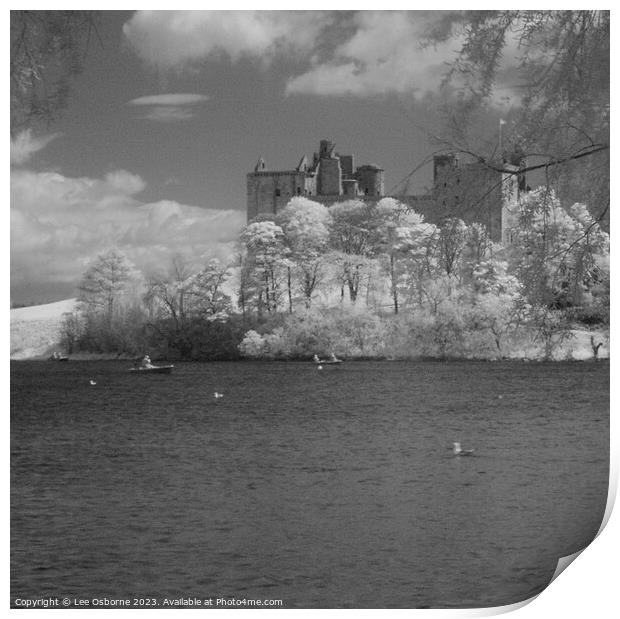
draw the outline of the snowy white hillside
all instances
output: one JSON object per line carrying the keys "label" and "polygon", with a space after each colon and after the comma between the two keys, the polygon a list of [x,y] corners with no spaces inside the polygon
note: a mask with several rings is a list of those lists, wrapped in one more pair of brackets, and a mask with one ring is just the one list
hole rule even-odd
{"label": "snowy white hillside", "polygon": [[45,356],[49,355],[53,350],[58,349],[59,331],[65,313],[73,311],[77,299],[68,299],[58,302],[35,306],[12,309],[10,313],[10,359],[24,359]]}

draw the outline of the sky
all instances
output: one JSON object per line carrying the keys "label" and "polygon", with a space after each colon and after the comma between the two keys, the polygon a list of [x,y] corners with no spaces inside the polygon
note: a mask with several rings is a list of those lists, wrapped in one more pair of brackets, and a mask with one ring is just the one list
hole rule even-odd
{"label": "sky", "polygon": [[431,183],[432,165],[422,166],[406,187],[401,182],[438,148],[431,138],[438,130],[437,91],[445,69],[458,50],[458,39],[436,47],[423,48],[421,40],[438,18],[437,12],[365,11],[103,11],[98,14],[98,38],[92,38],[84,54],[84,70],[72,83],[69,103],[55,123],[26,129],[14,137],[11,144],[11,295],[12,304],[47,303],[74,296],[81,275],[96,256],[113,247],[121,250],[144,273],[164,270],[176,253],[200,264],[215,256],[225,261],[233,256],[235,239],[245,223],[246,176],[261,155],[270,169],[292,169],[304,154],[312,155],[322,138],[335,140],[338,152],[355,154],[356,165],[372,163],[385,168],[386,193],[424,193]]}

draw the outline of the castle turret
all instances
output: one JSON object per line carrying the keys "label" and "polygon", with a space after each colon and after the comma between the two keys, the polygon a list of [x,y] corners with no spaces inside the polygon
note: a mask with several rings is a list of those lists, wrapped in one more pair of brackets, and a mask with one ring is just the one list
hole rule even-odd
{"label": "castle turret", "polygon": [[266,163],[262,156],[260,156],[254,169],[254,173],[255,172],[265,171],[266,167]]}
{"label": "castle turret", "polygon": [[335,145],[333,141],[324,139],[320,141],[319,158],[332,158],[334,155]]}
{"label": "castle turret", "polygon": [[373,164],[358,166],[356,173],[357,179],[358,179],[360,192],[364,195],[371,196],[380,196],[384,195],[384,170],[381,168]]}

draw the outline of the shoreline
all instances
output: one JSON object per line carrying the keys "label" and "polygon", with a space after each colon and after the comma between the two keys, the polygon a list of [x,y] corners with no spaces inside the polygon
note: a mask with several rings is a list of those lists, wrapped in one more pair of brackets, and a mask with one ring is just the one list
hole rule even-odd
{"label": "shoreline", "polygon": [[[404,362],[429,363],[571,363],[610,363],[610,356],[596,358],[592,357],[580,359],[550,359],[509,357],[501,358],[434,357],[419,357],[392,358],[380,357],[355,357],[341,360],[347,363],[379,362],[384,363]],[[154,359],[155,363],[171,362],[180,364],[191,363],[262,363],[267,362],[290,363],[303,363],[321,366],[309,358],[261,357],[254,358],[220,359],[215,360],[209,359],[178,359],[160,358]],[[101,353],[77,353],[69,356],[67,362],[113,361],[134,362],[137,356],[105,354]],[[10,358],[10,362],[54,362],[55,360],[40,355],[27,358]]]}

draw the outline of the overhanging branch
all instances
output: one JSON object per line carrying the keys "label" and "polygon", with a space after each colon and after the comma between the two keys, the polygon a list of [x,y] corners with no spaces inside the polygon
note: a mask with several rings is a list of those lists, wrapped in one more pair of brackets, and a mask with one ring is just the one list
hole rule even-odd
{"label": "overhanging branch", "polygon": [[518,168],[518,170],[508,169],[502,166],[497,166],[489,162],[484,158],[470,151],[460,149],[458,152],[470,155],[476,158],[477,161],[490,169],[501,173],[514,174],[520,174],[559,165],[601,152],[609,149],[609,144],[598,144],[581,151],[575,153],[561,158],[553,158],[543,163]]}

